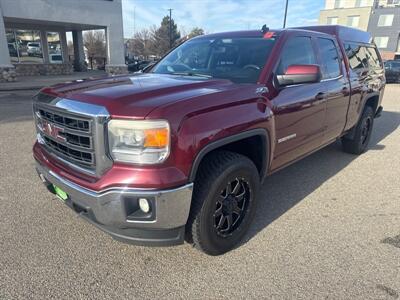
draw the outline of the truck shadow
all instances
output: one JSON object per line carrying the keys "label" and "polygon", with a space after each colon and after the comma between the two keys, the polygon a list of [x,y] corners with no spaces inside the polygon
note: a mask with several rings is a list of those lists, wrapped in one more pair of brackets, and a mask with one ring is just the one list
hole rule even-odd
{"label": "truck shadow", "polygon": [[[338,141],[323,149],[284,169],[268,177],[260,189],[259,198],[259,203],[256,216],[250,229],[243,242],[246,243],[273,222],[313,192],[326,181],[335,175],[351,163],[357,156],[345,153],[341,151],[341,143]],[[369,145],[368,151],[380,151],[386,147],[379,143],[398,128],[400,124],[400,113],[387,111],[382,113],[380,118],[375,120],[373,133]]]}

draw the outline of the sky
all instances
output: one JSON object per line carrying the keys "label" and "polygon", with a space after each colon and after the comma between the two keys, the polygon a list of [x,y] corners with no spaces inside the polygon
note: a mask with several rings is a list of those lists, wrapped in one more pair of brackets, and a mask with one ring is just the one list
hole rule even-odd
{"label": "sky", "polygon": [[[237,30],[260,29],[264,23],[271,28],[282,28],[285,4],[285,0],[170,0],[122,0],[123,9],[124,35],[127,38],[133,36],[134,31],[149,27],[153,25],[159,26],[163,17],[169,14],[168,9],[173,8],[172,17],[178,26],[178,30],[189,33],[192,28],[197,27],[203,28],[207,34],[208,33]],[[287,27],[312,25],[317,24],[320,10],[324,7],[324,0],[289,0]]]}

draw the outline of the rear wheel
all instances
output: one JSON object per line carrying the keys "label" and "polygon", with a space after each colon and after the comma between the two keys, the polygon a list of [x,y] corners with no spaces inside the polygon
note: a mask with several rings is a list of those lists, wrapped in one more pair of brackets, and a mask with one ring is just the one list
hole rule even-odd
{"label": "rear wheel", "polygon": [[366,106],[360,119],[355,129],[354,137],[351,139],[346,136],[342,137],[342,142],[343,150],[348,153],[355,154],[360,154],[364,152],[368,146],[372,131],[374,120],[374,112],[371,106]]}
{"label": "rear wheel", "polygon": [[210,255],[220,255],[234,248],[240,241],[248,229],[254,216],[256,208],[256,196],[260,181],[258,171],[252,161],[246,157],[236,153],[225,151],[218,151],[211,154],[201,166],[195,182],[192,206],[190,215],[187,226],[186,235],[187,241],[192,242],[196,248]]}

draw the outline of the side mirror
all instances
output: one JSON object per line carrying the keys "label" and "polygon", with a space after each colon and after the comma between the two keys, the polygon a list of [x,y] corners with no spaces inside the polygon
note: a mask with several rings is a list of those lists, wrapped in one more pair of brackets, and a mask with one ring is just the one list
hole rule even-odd
{"label": "side mirror", "polygon": [[320,81],[322,76],[320,66],[318,65],[290,65],[287,69],[284,75],[277,75],[276,77],[277,81],[280,86],[284,86],[300,84],[311,83],[316,83]]}

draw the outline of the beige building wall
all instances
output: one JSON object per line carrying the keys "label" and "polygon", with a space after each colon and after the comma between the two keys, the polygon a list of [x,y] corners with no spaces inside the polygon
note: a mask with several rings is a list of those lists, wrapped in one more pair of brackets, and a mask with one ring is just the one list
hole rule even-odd
{"label": "beige building wall", "polygon": [[[355,8],[357,4],[359,7],[372,6],[373,6],[374,2],[374,0],[327,0],[325,2],[325,8],[326,10],[331,9],[335,9],[335,3],[339,3],[337,4],[341,7],[339,8]],[[379,0],[383,2],[387,2],[387,0]]]}
{"label": "beige building wall", "polygon": [[[367,31],[368,27],[368,24],[372,8],[372,6],[359,7],[355,8],[353,3],[353,8],[349,8],[329,9],[321,10],[319,20],[319,24],[326,25],[330,24],[328,20],[333,21],[333,20],[337,21],[337,25],[351,26],[351,17],[358,17],[358,26],[352,26],[362,30]],[[326,7],[330,7],[332,1],[334,5],[334,0],[326,0]],[[355,2],[355,0],[345,0],[344,3],[351,2]],[[332,17],[334,19],[328,19]]]}

